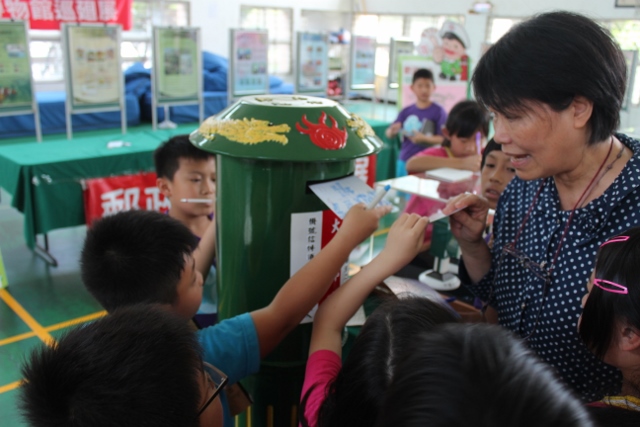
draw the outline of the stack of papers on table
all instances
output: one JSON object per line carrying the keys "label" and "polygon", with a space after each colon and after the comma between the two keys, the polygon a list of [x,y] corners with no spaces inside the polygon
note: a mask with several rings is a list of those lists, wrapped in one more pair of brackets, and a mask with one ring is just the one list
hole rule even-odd
{"label": "stack of papers on table", "polygon": [[451,168],[440,168],[425,172],[425,176],[428,178],[432,178],[440,181],[447,182],[457,182],[469,180],[473,177],[473,172],[464,170],[460,170]]}

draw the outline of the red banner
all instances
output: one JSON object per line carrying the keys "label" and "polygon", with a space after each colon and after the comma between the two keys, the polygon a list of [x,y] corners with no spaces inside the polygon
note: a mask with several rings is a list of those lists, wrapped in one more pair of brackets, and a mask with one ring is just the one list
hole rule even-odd
{"label": "red banner", "polygon": [[0,18],[28,21],[30,29],[59,30],[62,23],[107,23],[120,24],[124,30],[129,30],[132,25],[132,0],[0,0]]}
{"label": "red banner", "polygon": [[355,171],[354,175],[356,176],[373,188],[376,178],[376,166],[377,156],[378,155],[375,154],[365,157],[356,158],[355,163]]}
{"label": "red banner", "polygon": [[161,194],[159,189],[156,185],[156,174],[152,172],[132,175],[126,175],[114,177],[90,179],[85,180],[84,199],[86,225],[91,225],[95,220],[123,211],[134,209],[164,211],[170,209],[169,201]]}

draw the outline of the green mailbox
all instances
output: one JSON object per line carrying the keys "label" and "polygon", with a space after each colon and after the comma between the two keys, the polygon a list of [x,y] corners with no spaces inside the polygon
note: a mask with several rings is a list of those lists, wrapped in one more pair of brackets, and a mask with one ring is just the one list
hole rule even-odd
{"label": "green mailbox", "polygon": [[[354,173],[356,158],[373,154],[380,150],[381,143],[367,123],[332,100],[303,96],[280,95],[245,97],[215,116],[208,118],[191,136],[192,143],[202,149],[216,154],[218,180],[216,214],[218,230],[218,315],[221,320],[266,306],[290,276],[292,215],[329,209],[309,190],[309,184],[338,179]],[[239,425],[268,426],[297,425],[297,413],[311,331],[310,323],[298,326],[262,363],[260,373],[242,382],[255,398],[252,408],[240,417]]]}

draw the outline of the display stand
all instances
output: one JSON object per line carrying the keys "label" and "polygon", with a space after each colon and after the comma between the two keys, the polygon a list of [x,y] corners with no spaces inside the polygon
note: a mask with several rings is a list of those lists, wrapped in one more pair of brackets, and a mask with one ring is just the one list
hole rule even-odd
{"label": "display stand", "polygon": [[[377,42],[375,37],[369,37],[353,35],[351,39],[349,68],[348,73],[347,84],[345,84],[345,92],[344,97],[345,101],[349,101],[349,92],[354,91],[369,91],[373,102],[375,98],[375,59]],[[371,117],[375,116],[375,104],[371,102]]]}
{"label": "display stand", "polygon": [[268,32],[263,30],[230,29],[230,38],[229,65],[227,83],[228,105],[232,104],[235,99],[243,96],[267,94],[269,90],[268,59]]}
{"label": "display stand", "polygon": [[328,72],[328,35],[320,33],[315,33],[297,32],[297,39],[295,77],[295,93],[327,97]]}
{"label": "display stand", "polygon": [[0,117],[13,116],[28,114],[34,114],[34,125],[37,141],[41,143],[42,137],[39,111],[35,95],[33,78],[32,76],[27,23],[23,21],[0,20],[0,59],[0,98]]}
{"label": "display stand", "polygon": [[72,139],[72,115],[78,114],[117,111],[121,112],[121,131],[124,136],[127,128],[125,95],[120,51],[121,41],[121,25],[75,24],[63,24],[62,30],[64,42],[65,57],[66,94],[65,107],[67,138]]}
{"label": "display stand", "polygon": [[391,38],[390,43],[389,66],[387,77],[387,83],[384,88],[384,103],[391,105],[391,101],[388,96],[389,89],[397,90],[399,86],[398,82],[399,68],[399,58],[403,56],[410,56],[414,54],[415,47],[412,39],[401,39]]}
{"label": "display stand", "polygon": [[[204,107],[200,28],[195,28],[154,27],[153,32],[154,39],[153,46],[153,52],[154,62],[152,76],[152,123],[153,129],[172,129],[177,126],[170,118],[169,105],[192,105],[197,103],[199,108],[199,122],[204,121]],[[164,121],[158,124],[157,107],[164,107]]]}

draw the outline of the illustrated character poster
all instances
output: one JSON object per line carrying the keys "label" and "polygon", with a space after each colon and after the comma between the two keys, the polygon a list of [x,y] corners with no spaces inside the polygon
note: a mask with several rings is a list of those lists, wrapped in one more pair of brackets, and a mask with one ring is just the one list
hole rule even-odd
{"label": "illustrated character poster", "polygon": [[411,90],[411,82],[413,74],[418,68],[426,68],[432,71],[436,88],[431,97],[432,101],[442,105],[448,112],[458,102],[467,98],[468,87],[470,76],[470,59],[466,52],[470,46],[470,40],[464,27],[459,23],[452,21],[446,21],[441,28],[427,28],[422,32],[421,39],[416,49],[419,56],[401,58],[399,68],[401,89],[399,91],[399,106],[402,108],[415,102],[415,96]]}

